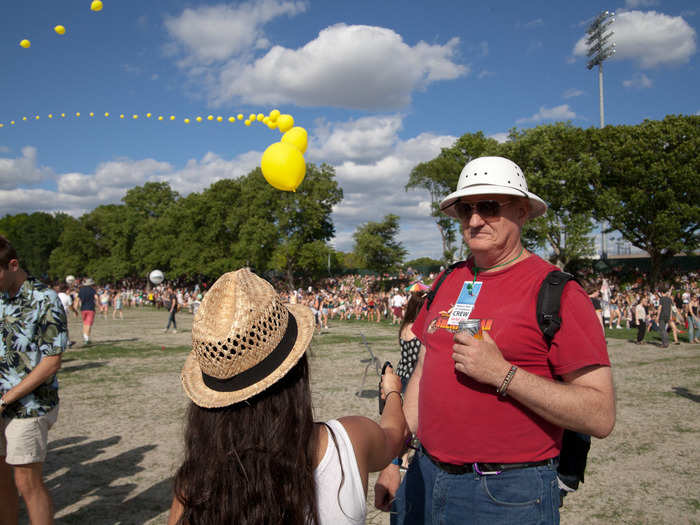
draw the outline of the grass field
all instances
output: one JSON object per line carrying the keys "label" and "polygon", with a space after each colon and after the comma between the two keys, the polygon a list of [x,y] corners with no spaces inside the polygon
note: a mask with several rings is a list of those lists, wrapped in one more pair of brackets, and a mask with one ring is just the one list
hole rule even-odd
{"label": "grass field", "polygon": [[[173,473],[181,459],[182,423],[186,402],[178,376],[188,350],[192,317],[187,313],[178,314],[179,334],[163,334],[167,314],[150,310],[126,311],[124,321],[96,320],[94,345],[85,349],[77,346],[67,352],[59,375],[61,402],[59,420],[50,433],[45,475],[56,506],[56,521],[60,524],[161,524],[166,522]],[[597,523],[700,523],[700,499],[698,492],[700,453],[700,345],[683,344],[662,350],[652,335],[652,345],[633,345],[634,331],[613,330],[608,338],[617,392],[618,423],[608,439],[593,441],[585,483],[577,493],[568,497],[562,512],[562,523],[582,524]],[[352,413],[375,417],[377,409],[376,394],[377,377],[362,340],[363,335],[380,361],[398,361],[396,327],[385,323],[333,322],[328,332],[314,337],[311,349],[312,391],[318,420]],[[370,510],[367,523],[388,524],[388,514]],[[72,339],[80,340],[80,327],[76,319],[70,319]],[[369,508],[373,508],[372,477],[370,481]]]}

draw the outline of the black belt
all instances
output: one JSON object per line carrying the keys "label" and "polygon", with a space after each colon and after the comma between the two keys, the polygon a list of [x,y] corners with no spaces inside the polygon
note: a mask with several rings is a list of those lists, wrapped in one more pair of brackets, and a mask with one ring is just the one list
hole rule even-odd
{"label": "black belt", "polygon": [[460,465],[442,462],[433,457],[421,444],[421,450],[432,463],[440,469],[448,474],[459,475],[470,473],[475,473],[484,475],[491,474],[497,474],[503,471],[541,466],[552,465],[556,464],[557,457],[539,461],[532,462],[512,463],[487,463],[479,462]]}

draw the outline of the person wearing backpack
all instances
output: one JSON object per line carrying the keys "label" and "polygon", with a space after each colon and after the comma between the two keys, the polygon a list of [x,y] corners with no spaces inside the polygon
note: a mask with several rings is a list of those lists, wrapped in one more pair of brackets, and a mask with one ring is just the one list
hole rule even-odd
{"label": "person wearing backpack", "polygon": [[[615,420],[614,388],[604,335],[590,299],[575,281],[563,285],[558,328],[548,340],[536,316],[538,297],[544,279],[557,268],[522,247],[521,232],[526,221],[545,214],[546,204],[529,190],[523,173],[516,164],[502,157],[481,157],[465,165],[456,190],[441,202],[443,212],[460,220],[463,237],[473,256],[442,273],[433,287],[434,296],[426,301],[412,328],[422,344],[418,362],[407,388],[404,408],[410,428],[422,442],[397,495],[398,523],[410,525],[421,523],[558,523],[561,497],[556,473],[565,429],[601,438],[611,434]],[[474,335],[457,330],[464,323],[475,323]],[[384,487],[392,495],[397,487]]]}

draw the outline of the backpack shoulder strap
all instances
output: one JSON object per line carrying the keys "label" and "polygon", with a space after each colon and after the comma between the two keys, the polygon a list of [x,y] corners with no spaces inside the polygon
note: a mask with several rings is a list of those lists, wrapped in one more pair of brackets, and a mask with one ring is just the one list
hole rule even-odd
{"label": "backpack shoulder strap", "polygon": [[561,326],[561,317],[559,313],[561,305],[561,298],[565,285],[571,280],[576,280],[574,276],[568,273],[558,270],[552,270],[545,278],[542,283],[538,294],[536,315],[538,324],[549,347],[554,336]]}
{"label": "backpack shoulder strap", "polygon": [[429,311],[433,301],[439,289],[448,275],[461,264],[465,263],[465,261],[459,261],[449,266],[440,276],[438,280],[436,285],[427,293],[426,300],[426,311]]}

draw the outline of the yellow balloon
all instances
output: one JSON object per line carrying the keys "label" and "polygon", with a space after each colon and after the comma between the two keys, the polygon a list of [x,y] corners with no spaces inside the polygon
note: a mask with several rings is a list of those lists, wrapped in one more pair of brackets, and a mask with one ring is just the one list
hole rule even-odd
{"label": "yellow balloon", "polygon": [[40,118],[39,114],[38,116],[37,114],[35,117],[36,120],[39,120]]}
{"label": "yellow balloon", "polygon": [[26,49],[30,47],[31,46],[31,42],[27,39],[24,39],[20,41],[20,46]]}
{"label": "yellow balloon", "polygon": [[189,118],[185,118],[184,121],[187,125],[188,124],[190,123],[190,119]]}
{"label": "yellow balloon", "polygon": [[280,111],[276,109],[275,109],[270,112],[269,117],[271,121],[275,122],[280,115]]}
{"label": "yellow balloon", "polygon": [[133,117],[134,120],[138,119],[140,117],[136,114],[134,114]]}
{"label": "yellow balloon", "polygon": [[219,122],[222,122],[223,121],[223,117],[221,116],[219,116],[215,119]]}
{"label": "yellow balloon", "polygon": [[239,120],[243,120],[244,117],[243,114],[239,113],[237,116],[238,121]]}
{"label": "yellow balloon", "polygon": [[54,31],[58,34],[60,35],[64,35],[66,31],[65,27],[61,25],[57,25],[54,27]]}
{"label": "yellow balloon", "polygon": [[125,115],[124,114],[120,114],[120,119],[124,119],[125,117]]}
{"label": "yellow balloon", "polygon": [[4,127],[4,124],[2,123],[0,123],[0,128]]}
{"label": "yellow balloon", "polygon": [[302,154],[306,151],[308,143],[308,137],[307,133],[305,129],[301,127],[294,127],[288,131],[281,137],[281,142],[291,145],[298,149]]}
{"label": "yellow balloon", "polygon": [[61,117],[64,118],[65,118],[66,114],[65,113],[61,113]]}
{"label": "yellow balloon", "polygon": [[228,120],[230,123],[234,123],[236,121],[235,117],[232,116],[228,118]]}
{"label": "yellow balloon", "polygon": [[51,119],[53,118],[53,115],[52,114],[48,114],[48,118]]}
{"label": "yellow balloon", "polygon": [[267,125],[269,129],[273,129],[273,130],[277,128],[277,123],[272,121],[273,120],[267,120],[269,121],[265,124]]}
{"label": "yellow balloon", "polygon": [[264,176],[269,184],[278,189],[285,191],[295,191],[304,179],[306,168],[304,157],[298,149],[288,144],[278,142],[269,146],[262,155],[261,164],[261,168]]}
{"label": "yellow balloon", "polygon": [[158,120],[161,121],[163,120],[163,116],[158,116]]}
{"label": "yellow balloon", "polygon": [[202,117],[201,116],[197,116],[196,119],[197,122],[201,122],[202,121]]}
{"label": "yellow balloon", "polygon": [[27,119],[26,115],[25,117],[24,115],[22,118],[23,121],[26,121]]}
{"label": "yellow balloon", "polygon": [[177,118],[173,115],[171,115],[170,118],[171,121],[173,121]]}
{"label": "yellow balloon", "polygon": [[92,11],[98,12],[102,10],[103,8],[103,2],[99,0],[93,0],[90,7]]}
{"label": "yellow balloon", "polygon": [[89,115],[90,117],[94,117],[94,112],[90,112]]}
{"label": "yellow balloon", "polygon": [[80,117],[81,116],[80,112],[76,112],[76,117]]}
{"label": "yellow balloon", "polygon": [[249,120],[245,120],[244,124],[247,126],[250,126],[251,125],[251,121]]}
{"label": "yellow balloon", "polygon": [[15,123],[14,119],[13,121],[10,122],[11,125],[14,125]]}
{"label": "yellow balloon", "polygon": [[111,115],[110,114],[109,112],[105,112],[104,116],[107,118]]}
{"label": "yellow balloon", "polygon": [[212,121],[214,119],[213,115],[209,115],[207,118],[207,120]]}
{"label": "yellow balloon", "polygon": [[255,120],[256,116],[255,114],[251,113],[248,118],[251,122],[254,120]]}
{"label": "yellow balloon", "polygon": [[277,119],[278,128],[280,132],[284,133],[291,129],[294,125],[294,120],[292,116],[288,114],[281,114]]}
{"label": "yellow balloon", "polygon": [[265,115],[261,113],[257,114],[257,118],[256,116],[257,121],[262,121],[264,119]]}
{"label": "yellow balloon", "polygon": [[148,118],[149,118],[153,115],[151,113],[147,113],[146,116]]}
{"label": "yellow balloon", "polygon": [[265,116],[262,120],[263,123],[267,125],[270,121],[270,120],[269,116]]}

